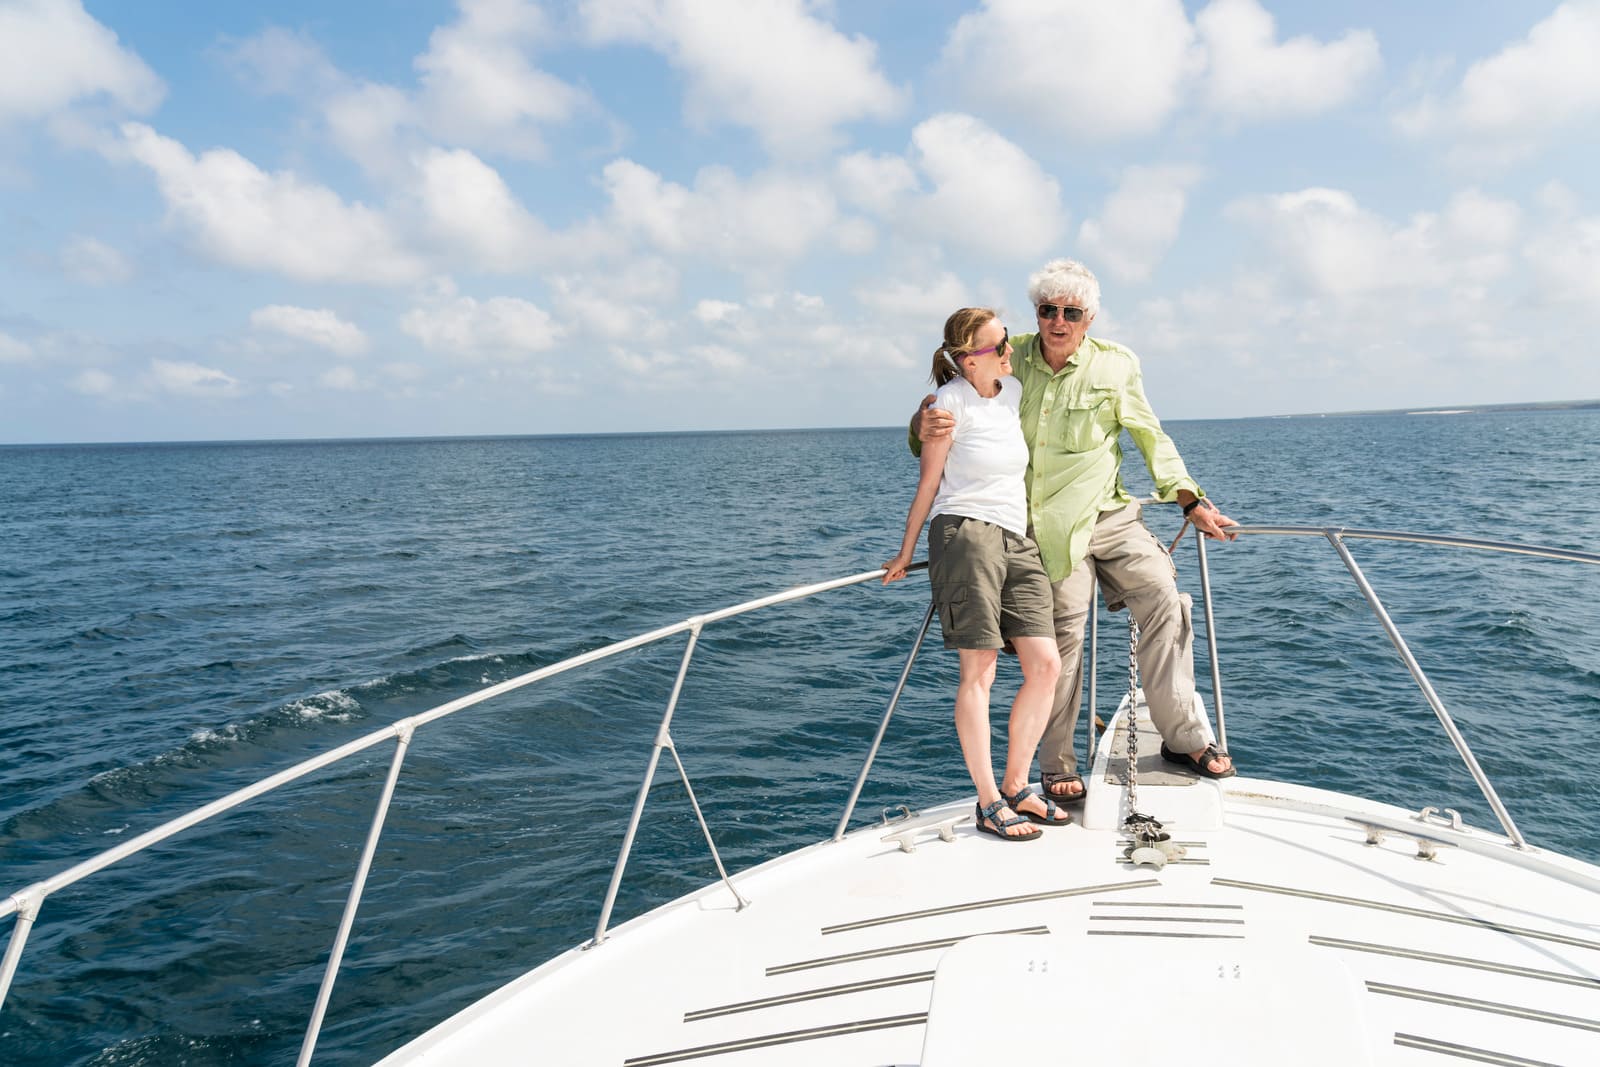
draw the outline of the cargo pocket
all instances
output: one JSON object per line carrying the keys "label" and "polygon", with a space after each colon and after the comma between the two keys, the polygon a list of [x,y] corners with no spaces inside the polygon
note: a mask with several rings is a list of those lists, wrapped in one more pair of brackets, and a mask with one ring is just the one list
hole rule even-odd
{"label": "cargo pocket", "polygon": [[945,589],[936,604],[944,637],[947,643],[956,639],[962,635],[962,625],[966,622],[970,611],[968,597],[970,588],[965,584],[954,584]]}

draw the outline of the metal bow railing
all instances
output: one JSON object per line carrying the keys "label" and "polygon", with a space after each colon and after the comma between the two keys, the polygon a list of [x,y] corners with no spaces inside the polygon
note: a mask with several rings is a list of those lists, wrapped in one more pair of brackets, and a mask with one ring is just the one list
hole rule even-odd
{"label": "metal bow railing", "polygon": [[[683,633],[690,635],[653,746],[590,946],[603,945],[618,892],[662,751],[671,753],[721,877],[742,908],[746,902],[727,873],[671,736],[670,726],[699,636],[707,625],[764,608],[877,579],[885,573],[880,569],[790,590],[687,619],[503,681],[402,720],[238,790],[0,900],[0,919],[14,914],[15,922],[0,968],[0,1008],[4,1003],[30,932],[49,896],[205,821],[390,740],[395,747],[297,1060],[303,1066],[311,1059],[404,760],[418,730],[462,710],[566,672]],[[1337,527],[1241,526],[1232,531],[1241,536],[1323,537],[1334,547],[1516,848],[1527,844],[1380,600],[1345,545],[1347,540],[1379,540],[1469,548],[1599,564],[1600,555],[1572,550],[1459,537]],[[929,605],[833,836],[835,842],[843,837],[931,623],[934,609]],[[1196,538],[1218,740],[1226,748],[1226,728],[1209,571],[1204,538]],[[1093,710],[1098,628],[1091,613],[1088,699]]]}

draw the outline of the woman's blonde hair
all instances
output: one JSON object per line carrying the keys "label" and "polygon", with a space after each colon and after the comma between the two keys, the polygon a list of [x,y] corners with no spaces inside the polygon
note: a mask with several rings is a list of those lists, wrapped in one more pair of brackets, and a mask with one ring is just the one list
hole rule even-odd
{"label": "woman's blonde hair", "polygon": [[960,357],[974,350],[976,333],[986,324],[997,317],[997,313],[991,308],[963,308],[950,315],[944,326],[944,341],[934,353],[931,377],[936,386],[942,386],[961,375],[959,364]]}

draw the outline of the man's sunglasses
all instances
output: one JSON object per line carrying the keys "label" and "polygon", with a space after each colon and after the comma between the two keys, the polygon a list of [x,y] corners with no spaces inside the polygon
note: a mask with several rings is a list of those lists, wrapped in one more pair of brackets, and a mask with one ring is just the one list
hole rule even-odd
{"label": "man's sunglasses", "polygon": [[984,354],[991,352],[1003,353],[1009,342],[1009,333],[1008,329],[1003,329],[1002,339],[998,345],[971,351],[964,355],[973,356]]}
{"label": "man's sunglasses", "polygon": [[1064,321],[1071,323],[1081,322],[1086,314],[1083,308],[1072,306],[1064,306],[1047,303],[1037,305],[1037,312],[1040,319],[1049,320],[1053,319],[1059,314]]}

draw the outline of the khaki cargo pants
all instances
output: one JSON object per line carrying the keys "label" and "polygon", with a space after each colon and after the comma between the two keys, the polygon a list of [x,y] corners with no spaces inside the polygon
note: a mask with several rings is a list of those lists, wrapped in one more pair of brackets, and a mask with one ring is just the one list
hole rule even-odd
{"label": "khaki cargo pants", "polygon": [[1084,639],[1095,578],[1111,608],[1127,606],[1141,629],[1137,655],[1141,681],[1153,723],[1171,750],[1187,753],[1203,748],[1213,737],[1207,723],[1198,716],[1194,699],[1193,634],[1190,614],[1192,598],[1176,589],[1174,565],[1159,541],[1142,523],[1138,503],[1099,514],[1086,557],[1066,578],[1053,584],[1055,630],[1062,663],[1055,701],[1039,750],[1040,770],[1049,773],[1072,773],[1078,763],[1073,741],[1081,701]]}

